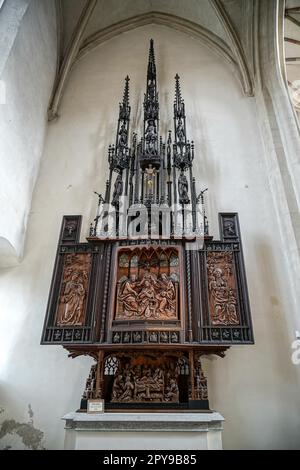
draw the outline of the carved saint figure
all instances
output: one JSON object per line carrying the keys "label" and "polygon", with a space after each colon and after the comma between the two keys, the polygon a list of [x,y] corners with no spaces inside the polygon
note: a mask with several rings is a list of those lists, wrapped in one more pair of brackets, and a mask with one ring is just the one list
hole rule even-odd
{"label": "carved saint figure", "polygon": [[156,150],[155,148],[157,140],[157,132],[154,121],[149,119],[147,127],[145,131],[145,141],[146,139],[148,153],[154,155]]}
{"label": "carved saint figure", "polygon": [[124,123],[122,123],[122,124],[119,131],[119,140],[118,142],[119,148],[123,150],[126,147],[127,143],[127,131]]}
{"label": "carved saint figure", "polygon": [[116,374],[113,385],[112,397],[112,401],[118,401],[118,400],[121,394],[122,395],[124,387],[123,378],[121,374],[119,373]]}
{"label": "carved saint figure", "polygon": [[132,380],[130,374],[128,373],[126,377],[124,387],[124,391],[119,400],[123,402],[128,402],[132,401],[134,390],[134,385],[132,382]]}
{"label": "carved saint figure", "polygon": [[231,275],[231,268],[228,263],[224,264],[224,269],[223,269],[215,264],[210,264],[209,271],[209,290],[212,301],[212,323],[215,325],[237,325],[239,322],[237,311],[237,303],[235,290],[230,287],[229,282]]}
{"label": "carved saint figure", "polygon": [[86,272],[81,273],[76,271],[74,271],[71,276],[71,278],[66,284],[60,302],[64,304],[64,306],[58,319],[57,324],[61,326],[64,325],[68,325],[79,326],[83,324],[84,304],[85,294],[85,290],[83,282],[83,276],[87,276]]}
{"label": "carved saint figure", "polygon": [[139,332],[135,332],[133,335],[133,338],[134,342],[141,342],[142,338],[141,334]]}
{"label": "carved saint figure", "polygon": [[136,277],[133,275],[131,275],[129,280],[126,281],[123,285],[120,291],[119,298],[123,305],[125,315],[130,317],[138,312],[138,306],[137,297],[138,295],[135,289],[137,284],[136,281]]}
{"label": "carved saint figure", "polygon": [[114,206],[118,205],[120,196],[122,195],[123,191],[123,182],[121,174],[118,174],[117,178],[114,185],[114,191],[112,197],[112,205]]}
{"label": "carved saint figure", "polygon": [[163,288],[157,297],[159,301],[159,311],[162,313],[166,313],[166,315],[171,317],[175,315],[176,309],[176,293],[175,288],[173,283],[164,272],[161,276],[161,280]]}
{"label": "carved saint figure", "polygon": [[179,400],[179,389],[177,383],[174,378],[171,378],[169,382],[169,384],[166,389],[165,400],[171,402],[178,402]]}
{"label": "carved saint figure", "polygon": [[185,138],[185,133],[184,129],[181,118],[178,123],[178,125],[176,130],[176,134],[177,138],[179,144],[180,143],[184,142]]}
{"label": "carved saint figure", "polygon": [[139,315],[144,316],[142,317],[148,318],[152,316],[156,309],[157,303],[154,286],[147,279],[144,283],[143,289],[141,291],[138,297],[139,305]]}
{"label": "carved saint figure", "polygon": [[150,120],[148,123],[145,133],[146,140],[148,141],[152,140],[156,140],[156,134],[157,136],[156,128],[154,124],[154,121]]}
{"label": "carved saint figure", "polygon": [[158,339],[157,334],[158,333],[152,332],[149,334],[149,341],[152,342],[157,342]]}
{"label": "carved saint figure", "polygon": [[179,199],[179,203],[182,204],[187,204],[189,203],[188,190],[188,182],[187,178],[183,172],[182,171],[178,179],[178,185]]}
{"label": "carved saint figure", "polygon": [[115,343],[119,343],[120,341],[120,335],[118,332],[114,334],[113,338],[113,342]]}
{"label": "carved saint figure", "polygon": [[163,344],[164,343],[168,342],[168,336],[166,332],[161,332],[160,335],[160,340]]}
{"label": "carved saint figure", "polygon": [[154,189],[154,184],[156,172],[156,169],[152,167],[152,164],[149,164],[149,166],[146,170],[146,176],[147,188],[149,193],[152,194]]}
{"label": "carved saint figure", "polygon": [[172,332],[171,337],[171,342],[173,343],[177,343],[178,341],[178,337],[176,332]]}
{"label": "carved saint figure", "polygon": [[66,224],[65,228],[65,232],[67,232],[67,236],[70,237],[73,235],[74,230],[75,230],[77,225],[75,221],[68,221]]}
{"label": "carved saint figure", "polygon": [[130,336],[128,332],[127,331],[124,335],[123,340],[124,343],[129,343],[130,341]]}
{"label": "carved saint figure", "polygon": [[236,236],[236,232],[234,222],[232,221],[225,221],[224,228],[224,232],[225,236]]}

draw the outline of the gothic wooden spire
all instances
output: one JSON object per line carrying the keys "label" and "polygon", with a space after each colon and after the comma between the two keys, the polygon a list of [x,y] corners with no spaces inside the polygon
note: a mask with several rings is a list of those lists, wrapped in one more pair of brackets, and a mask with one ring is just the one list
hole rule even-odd
{"label": "gothic wooden spire", "polygon": [[144,121],[154,120],[158,120],[159,105],[158,101],[157,84],[156,70],[154,50],[154,43],[152,38],[150,41],[149,57],[148,60],[147,79],[147,83],[145,96],[144,103]]}
{"label": "gothic wooden spire", "polygon": [[152,80],[156,80],[156,68],[155,61],[154,46],[154,42],[152,38],[150,41],[149,56],[148,63],[147,80],[147,81]]}
{"label": "gothic wooden spire", "polygon": [[186,130],[186,123],[185,106],[184,101],[182,98],[180,84],[180,78],[178,74],[176,74],[175,79],[175,89],[174,112],[174,130],[175,142],[173,148],[174,163],[175,167],[184,171],[191,166],[193,157],[191,149],[191,145],[187,139]]}
{"label": "gothic wooden spire", "polygon": [[178,74],[176,74],[175,79],[175,99],[174,106],[176,109],[178,114],[183,104],[183,108],[184,107],[184,103],[181,94],[180,81],[180,78]]}
{"label": "gothic wooden spire", "polygon": [[109,161],[111,170],[119,172],[129,167],[129,157],[128,141],[129,127],[130,115],[131,109],[129,103],[129,79],[128,74],[125,79],[125,83],[123,95],[123,99],[119,106],[119,115],[116,136],[116,141],[115,146],[109,146]]}
{"label": "gothic wooden spire", "polygon": [[145,169],[150,165],[153,167],[159,168],[161,164],[160,148],[159,141],[159,107],[157,87],[157,81],[153,39],[151,39],[150,44],[148,63],[146,92],[144,98],[144,130],[143,137],[141,142],[139,158],[140,164],[143,169]]}
{"label": "gothic wooden spire", "polygon": [[123,99],[122,103],[120,103],[120,118],[129,118],[130,111],[129,100],[129,83],[130,79],[128,75],[127,75],[125,79],[125,84],[124,88]]}

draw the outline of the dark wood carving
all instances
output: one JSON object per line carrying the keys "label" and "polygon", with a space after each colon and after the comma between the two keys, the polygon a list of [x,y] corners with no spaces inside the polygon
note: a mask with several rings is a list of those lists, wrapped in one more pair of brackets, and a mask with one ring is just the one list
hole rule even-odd
{"label": "dark wood carving", "polygon": [[194,145],[187,135],[185,104],[181,94],[179,75],[175,77],[174,125],[173,140],[171,130],[164,141],[160,133],[159,107],[153,42],[151,40],[147,74],[147,84],[144,102],[144,124],[140,142],[134,132],[131,142],[129,91],[129,77],[126,77],[123,99],[120,105],[115,143],[108,148],[108,177],[103,195],[98,192],[98,207],[86,242],[80,242],[81,216],[67,215],[63,217],[42,338],[42,344],[61,344],[70,351],[72,357],[89,354],[95,361],[87,380],[81,407],[85,410],[87,399],[104,398],[107,408],[208,408],[207,381],[201,366],[201,356],[215,354],[223,357],[225,351],[230,345],[254,343],[238,215],[232,212],[219,213],[220,241],[209,235],[209,225],[205,210],[205,188],[200,193],[193,173]]}
{"label": "dark wood carving", "polygon": [[91,268],[92,255],[88,253],[86,254],[66,254],[64,262],[64,267],[62,275],[62,283],[57,311],[56,322],[56,326],[83,326],[85,322],[85,318],[86,302],[88,290],[90,272]]}
{"label": "dark wood carving", "polygon": [[133,274],[130,278],[120,282],[118,286],[117,297],[117,304],[116,319],[122,320],[127,319],[168,319],[177,318],[178,302],[178,285],[169,277],[165,274],[160,275],[160,279],[149,271],[144,273],[142,279],[137,279]]}
{"label": "dark wood carving", "polygon": [[179,317],[179,286],[180,278],[179,255],[176,248],[169,248],[163,249],[159,248],[139,247],[134,247],[131,249],[123,249],[118,252],[117,278],[116,291],[116,298],[114,320],[177,320]]}
{"label": "dark wood carving", "polygon": [[90,371],[89,375],[86,381],[86,385],[82,397],[84,400],[93,399],[96,397],[96,390],[97,370],[97,364],[93,364]]}
{"label": "dark wood carving", "polygon": [[220,213],[219,216],[220,234],[221,240],[226,241],[239,241],[240,239],[240,231],[238,219],[238,214],[236,213]]}
{"label": "dark wood carving", "polygon": [[202,368],[201,359],[201,355],[197,354],[195,354],[194,361],[194,387],[195,399],[203,401],[208,400],[208,394],[207,379],[204,374]]}
{"label": "dark wood carving", "polygon": [[241,322],[238,317],[237,298],[236,283],[234,273],[233,256],[232,252],[225,251],[223,252],[208,252],[207,257],[208,285],[209,293],[209,304],[211,320],[212,325],[237,325]]}
{"label": "dark wood carving", "polygon": [[108,400],[112,403],[139,403],[143,402],[148,403],[156,402],[161,403],[179,403],[179,388],[178,384],[179,376],[181,372],[178,357],[162,357],[157,353],[149,353],[146,355],[133,353],[132,358],[124,354],[118,354],[108,357],[105,363],[104,374],[109,375],[111,365],[114,360],[115,368],[113,371],[114,378],[111,392]]}
{"label": "dark wood carving", "polygon": [[81,225],[81,216],[64,216],[62,226],[60,238],[61,243],[77,243],[79,240]]}

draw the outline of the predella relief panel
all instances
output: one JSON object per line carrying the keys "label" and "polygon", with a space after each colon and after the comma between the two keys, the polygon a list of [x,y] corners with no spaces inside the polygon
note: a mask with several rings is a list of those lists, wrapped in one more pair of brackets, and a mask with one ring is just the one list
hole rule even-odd
{"label": "predella relief panel", "polygon": [[142,356],[133,353],[132,358],[125,355],[117,355],[106,360],[104,374],[109,374],[110,361],[115,361],[115,368],[113,381],[111,391],[108,391],[111,403],[126,402],[124,403],[137,402],[179,402],[179,376],[182,371],[180,366],[185,366],[184,372],[188,375],[188,361],[184,358],[179,358],[165,355],[157,355],[157,353],[153,353]]}

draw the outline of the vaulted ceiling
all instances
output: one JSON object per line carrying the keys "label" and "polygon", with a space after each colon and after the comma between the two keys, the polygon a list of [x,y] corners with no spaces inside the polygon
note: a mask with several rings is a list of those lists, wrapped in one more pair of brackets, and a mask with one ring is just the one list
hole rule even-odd
{"label": "vaulted ceiling", "polygon": [[72,65],[84,55],[103,42],[117,35],[134,28],[148,24],[161,24],[181,31],[200,40],[213,49],[236,67],[245,93],[251,96],[253,92],[253,58],[252,53],[253,47],[252,36],[253,0],[108,0],[56,0],[59,29],[59,56],[56,81],[49,108],[49,120],[57,116],[60,99]]}
{"label": "vaulted ceiling", "polygon": [[[98,0],[86,28],[83,36],[83,40],[100,31],[112,25],[130,18],[152,12],[160,12],[177,16],[195,22],[212,31],[224,41],[228,41],[229,39],[221,24],[216,18],[216,13],[209,0],[110,0]],[[64,47],[66,47],[70,39],[76,23],[87,0],[62,0],[63,17],[64,25]]]}

